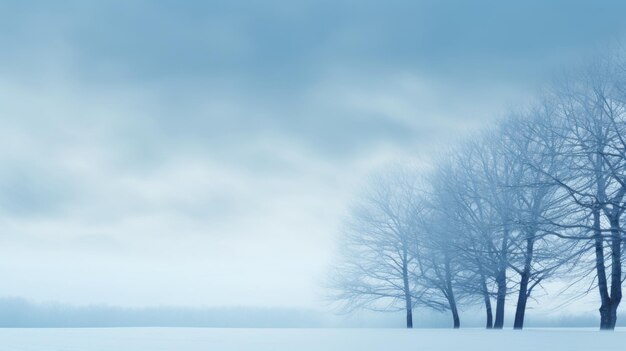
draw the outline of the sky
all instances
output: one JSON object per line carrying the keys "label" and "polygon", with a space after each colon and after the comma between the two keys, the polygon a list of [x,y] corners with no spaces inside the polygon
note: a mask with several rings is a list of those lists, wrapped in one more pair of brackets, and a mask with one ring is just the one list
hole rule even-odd
{"label": "sky", "polygon": [[509,108],[525,103],[558,72],[614,40],[623,38],[626,3],[618,1],[289,1],[136,1],[2,1],[0,12],[0,296],[17,296],[38,301],[129,306],[244,306],[324,308],[326,275],[333,261],[335,239],[353,199],[368,175],[400,162],[427,166],[433,155],[504,115]]}

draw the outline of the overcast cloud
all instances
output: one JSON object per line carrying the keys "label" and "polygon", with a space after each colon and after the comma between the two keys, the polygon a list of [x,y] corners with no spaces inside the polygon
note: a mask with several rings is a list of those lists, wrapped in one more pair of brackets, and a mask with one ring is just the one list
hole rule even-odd
{"label": "overcast cloud", "polygon": [[525,102],[558,70],[579,60],[606,41],[619,39],[625,28],[626,3],[617,1],[482,1],[273,1],[178,1],[40,2],[5,1],[0,6],[0,147],[0,295],[83,304],[104,303],[129,306],[164,305],[316,307],[322,299],[324,277],[333,253],[333,240],[346,209],[367,174],[391,162],[427,163],[431,154],[495,119],[508,107]]}

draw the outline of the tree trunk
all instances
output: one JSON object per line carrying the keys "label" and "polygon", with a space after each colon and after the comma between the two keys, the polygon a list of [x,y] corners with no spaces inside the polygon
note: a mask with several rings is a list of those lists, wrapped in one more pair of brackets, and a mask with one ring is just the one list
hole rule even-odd
{"label": "tree trunk", "polygon": [[622,245],[621,232],[619,224],[619,215],[612,216],[609,220],[611,227],[611,244],[610,248],[611,252],[611,278],[610,295],[606,273],[604,251],[604,244],[600,226],[600,215],[599,211],[594,211],[594,239],[596,258],[596,268],[598,279],[598,287],[601,299],[601,306],[599,310],[601,317],[600,330],[614,330],[617,319],[617,309],[622,299],[621,280],[622,271],[621,254]]}
{"label": "tree trunk", "polygon": [[506,285],[506,275],[505,271],[499,271],[496,280],[497,285],[496,306],[496,314],[493,329],[502,329],[504,324],[504,312],[507,286]]}
{"label": "tree trunk", "polygon": [[608,291],[608,286],[605,267],[605,263],[603,241],[600,224],[600,209],[593,209],[593,219],[594,239],[596,263],[596,272],[598,281],[598,285],[601,301],[601,306],[599,310],[601,318],[600,327],[601,330],[609,330],[611,323],[611,300]]}
{"label": "tree trunk", "polygon": [[403,265],[403,269],[402,273],[403,277],[403,285],[405,298],[406,318],[406,328],[413,328],[412,305],[412,299],[410,287],[409,282],[408,271],[408,267],[405,259]]}
{"label": "tree trunk", "polygon": [[611,305],[609,311],[609,320],[608,329],[613,330],[615,327],[617,319],[617,309],[621,301],[622,297],[621,281],[622,277],[622,270],[621,255],[622,245],[621,232],[619,222],[619,213],[611,218],[610,222],[611,226],[611,297],[610,295]]}
{"label": "tree trunk", "polygon": [[514,328],[519,330],[523,329],[524,319],[525,315],[525,311],[528,297],[527,291],[528,281],[528,277],[523,273],[521,278],[520,287],[516,309],[514,324]]}
{"label": "tree trunk", "polygon": [[[507,249],[508,251],[509,230],[505,225],[503,234],[503,238],[500,250],[500,256],[499,269],[496,278],[497,289],[496,302],[496,315],[494,325],[494,329],[502,329],[504,324],[504,313],[507,290],[506,272],[508,260]],[[506,219],[503,223],[507,223]]]}
{"label": "tree trunk", "polygon": [[409,306],[410,304],[410,300],[408,303],[407,301],[406,319],[406,327],[410,329],[411,328],[413,328],[413,323],[412,310]]}
{"label": "tree trunk", "polygon": [[413,328],[412,303],[410,294],[406,294],[406,291],[405,293],[406,315],[406,327],[409,328]]}
{"label": "tree trunk", "polygon": [[484,299],[486,315],[486,329],[493,329],[493,317],[492,308],[489,291],[487,287],[487,283],[482,266],[478,261],[478,266],[480,270],[481,287]]}
{"label": "tree trunk", "polygon": [[499,269],[496,278],[497,289],[496,302],[496,313],[494,325],[494,329],[502,329],[504,324],[504,313],[507,290],[506,272],[508,259],[507,255],[509,230],[505,228],[503,235],[503,238],[500,250],[500,258]]}
{"label": "tree trunk", "polygon": [[454,301],[450,306],[453,319],[453,328],[456,329],[460,328],[460,320],[456,303]]}
{"label": "tree trunk", "polygon": [[532,262],[534,247],[534,235],[529,235],[526,240],[526,248],[524,269],[521,274],[519,292],[514,323],[514,329],[523,329],[525,315],[525,311],[529,294],[528,286],[531,273]]}
{"label": "tree trunk", "polygon": [[485,291],[484,295],[486,314],[486,329],[492,329],[493,327],[493,319],[492,308],[489,293]]}
{"label": "tree trunk", "polygon": [[453,319],[453,328],[457,330],[460,326],[460,321],[457,306],[453,289],[452,280],[452,275],[451,271],[450,260],[446,253],[445,262],[446,288],[447,292],[446,294]]}

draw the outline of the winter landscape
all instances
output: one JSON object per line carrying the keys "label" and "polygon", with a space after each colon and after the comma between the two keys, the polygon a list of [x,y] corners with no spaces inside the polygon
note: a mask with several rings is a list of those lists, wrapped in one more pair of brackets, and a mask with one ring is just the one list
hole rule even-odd
{"label": "winter landscape", "polygon": [[0,120],[0,350],[506,350],[622,350],[626,344],[626,316],[622,302],[626,264],[626,26],[626,3],[615,1],[355,1],[34,1],[0,1]]}

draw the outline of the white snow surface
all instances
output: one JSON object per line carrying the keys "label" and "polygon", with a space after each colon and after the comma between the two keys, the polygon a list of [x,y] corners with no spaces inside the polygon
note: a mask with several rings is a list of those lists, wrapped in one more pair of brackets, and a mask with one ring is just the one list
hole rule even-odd
{"label": "white snow surface", "polygon": [[237,350],[274,351],[289,350],[358,351],[377,350],[476,350],[487,351],[494,350],[513,351],[604,350],[626,350],[626,330],[611,332],[602,332],[590,329],[538,329],[519,331],[508,330],[492,331],[477,329],[453,330],[437,329],[251,329],[189,328],[61,328],[53,329],[35,328],[19,329],[0,329],[0,350],[23,351],[138,351],[146,350],[155,351]]}

